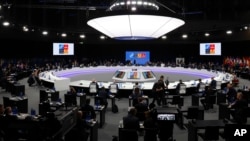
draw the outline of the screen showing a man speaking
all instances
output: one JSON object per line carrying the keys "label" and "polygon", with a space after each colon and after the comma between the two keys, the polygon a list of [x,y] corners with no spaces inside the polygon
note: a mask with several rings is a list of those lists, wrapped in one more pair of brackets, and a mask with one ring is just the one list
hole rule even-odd
{"label": "screen showing a man speaking", "polygon": [[133,64],[145,65],[146,63],[150,61],[150,52],[148,51],[126,51],[126,61],[129,61]]}

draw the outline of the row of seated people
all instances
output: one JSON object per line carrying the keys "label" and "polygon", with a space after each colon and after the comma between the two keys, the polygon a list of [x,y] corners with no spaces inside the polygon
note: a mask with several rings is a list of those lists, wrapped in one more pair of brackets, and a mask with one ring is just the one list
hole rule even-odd
{"label": "row of seated people", "polygon": [[174,122],[170,122],[166,120],[158,120],[157,117],[157,113],[156,109],[154,109],[155,104],[154,107],[153,105],[149,111],[144,112],[145,116],[145,118],[143,121],[143,129],[140,124],[140,120],[137,116],[137,109],[135,108],[130,108],[128,115],[124,116],[122,120],[122,128],[120,125],[119,129],[120,127],[119,139],[122,141],[128,141],[126,140],[134,141],[138,141],[138,134],[144,130],[145,131],[144,136],[144,141],[157,141],[157,137],[162,141],[167,141],[165,140],[173,139],[173,126]]}
{"label": "row of seated people", "polygon": [[42,118],[38,119],[30,115],[26,116],[24,117],[26,118],[22,118],[22,115],[14,112],[11,107],[7,106],[6,108],[3,108],[4,106],[0,104],[0,140],[9,141],[16,141],[20,139],[24,139],[28,141],[32,141],[34,140],[41,141],[47,138],[48,139],[52,139],[55,134],[60,130],[62,126],[58,119],[56,118],[54,113],[48,113]]}

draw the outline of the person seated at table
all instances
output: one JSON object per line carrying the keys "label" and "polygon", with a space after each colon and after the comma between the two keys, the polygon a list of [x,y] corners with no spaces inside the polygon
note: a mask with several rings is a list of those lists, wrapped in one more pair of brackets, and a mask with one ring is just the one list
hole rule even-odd
{"label": "person seated at table", "polygon": [[246,123],[247,121],[247,112],[246,112],[248,105],[248,103],[246,99],[244,99],[242,92],[238,92],[237,94],[237,98],[235,102],[230,104],[229,107],[230,108],[234,110],[231,110],[231,114],[232,116],[234,121],[238,123]]}
{"label": "person seated at table", "polygon": [[136,108],[137,112],[136,116],[138,117],[140,121],[144,121],[145,119],[145,112],[149,110],[147,105],[142,97],[139,97],[138,100],[138,105],[137,103],[134,107]]}
{"label": "person seated at table", "polygon": [[75,127],[78,133],[77,132],[78,138],[79,139],[75,141],[87,141],[89,136],[89,131],[88,133],[89,126],[87,124],[85,119],[83,119],[83,115],[82,111],[78,111],[77,114],[77,119]]}
{"label": "person seated at table", "polygon": [[123,117],[122,120],[123,118],[123,125],[124,129],[132,130],[131,131],[129,135],[128,135],[130,139],[132,139],[134,141],[138,141],[138,133],[136,133],[140,131],[140,122],[138,117],[136,117],[137,110],[135,108],[131,108],[128,113],[128,115]]}
{"label": "person seated at table", "polygon": [[227,100],[229,104],[234,102],[235,101],[237,96],[237,92],[231,83],[228,83],[227,86],[227,93],[226,94]]}
{"label": "person seated at table", "polygon": [[95,120],[96,118],[96,114],[94,110],[94,108],[91,104],[90,106],[90,100],[91,102],[90,98],[87,98],[85,104],[86,105],[83,105],[80,109],[83,113],[83,117],[84,119],[88,118],[93,119]]}
{"label": "person seated at table", "polygon": [[130,96],[130,97],[132,100],[132,104],[134,107],[137,103],[138,105],[138,98],[143,96],[142,95],[140,92],[140,90],[137,86],[137,88],[135,88],[133,92]]}
{"label": "person seated at table", "polygon": [[69,93],[72,94],[76,95],[77,93],[77,92],[73,86],[70,86],[69,89]]}
{"label": "person seated at table", "polygon": [[60,122],[57,118],[54,112],[47,112],[45,116],[47,118],[43,121],[43,125],[45,129],[45,135],[50,138],[56,134],[61,128],[62,126]]}
{"label": "person seated at table", "polygon": [[100,90],[98,96],[100,99],[99,98],[100,102],[99,104],[102,105],[104,105],[104,108],[107,108],[108,104],[107,98],[108,100],[109,96],[109,95],[105,89],[104,85]]}
{"label": "person seated at table", "polygon": [[211,106],[212,108],[210,101],[210,96],[214,94],[214,93],[213,89],[210,85],[206,91],[205,90],[204,99],[203,97],[200,101],[202,104],[205,110],[208,110]]}
{"label": "person seated at table", "polygon": [[145,130],[144,141],[157,141],[158,125],[156,121],[156,119],[155,121],[152,117],[151,111],[146,111],[145,114],[145,119],[143,123],[144,128]]}
{"label": "person seated at table", "polygon": [[211,80],[210,84],[208,85],[212,87],[212,89],[216,89],[216,79],[215,81],[214,77],[212,77]]}
{"label": "person seated at table", "polygon": [[14,120],[18,119],[17,115],[13,114],[12,108],[9,106],[5,108],[5,119],[8,120]]}

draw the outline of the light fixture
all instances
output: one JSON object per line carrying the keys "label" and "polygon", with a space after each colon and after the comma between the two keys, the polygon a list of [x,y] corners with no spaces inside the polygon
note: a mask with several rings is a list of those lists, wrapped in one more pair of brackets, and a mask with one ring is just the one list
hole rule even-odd
{"label": "light fixture", "polygon": [[165,6],[159,3],[155,0],[116,0],[105,12],[102,16],[92,18],[86,23],[90,26],[94,28],[107,36],[111,38],[125,40],[153,39],[156,39],[164,35],[185,24],[185,23],[176,12]]}

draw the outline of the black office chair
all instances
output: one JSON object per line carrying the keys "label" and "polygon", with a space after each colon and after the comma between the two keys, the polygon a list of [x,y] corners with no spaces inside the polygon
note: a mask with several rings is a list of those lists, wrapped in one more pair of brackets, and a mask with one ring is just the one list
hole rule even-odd
{"label": "black office chair", "polygon": [[59,99],[59,91],[55,91],[54,93],[51,93],[51,101],[58,101]]}
{"label": "black office chair", "polygon": [[118,129],[120,130],[119,133],[119,141],[138,141],[138,137],[137,130],[131,129],[126,129],[122,128],[124,129]]}
{"label": "black office chair", "polygon": [[7,97],[3,96],[3,102],[4,108],[9,107],[7,106],[12,106],[10,102],[9,97]]}
{"label": "black office chair", "polygon": [[186,119],[190,119],[195,120],[193,119],[198,119],[199,111],[198,107],[189,107],[186,115],[183,115]]}
{"label": "black office chair", "polygon": [[219,127],[215,126],[208,126],[205,128],[205,132],[201,133],[197,133],[199,137],[200,136],[204,141],[208,141],[209,139],[209,141],[213,140],[214,141],[219,140]]}
{"label": "black office chair", "polygon": [[157,141],[158,129],[156,128],[144,128],[145,133],[144,136],[144,141]]}
{"label": "black office chair", "polygon": [[48,93],[44,90],[40,90],[39,97],[40,95],[39,99],[40,97],[40,103],[48,100]]}
{"label": "black office chair", "polygon": [[170,102],[169,103],[169,104],[177,106],[177,105],[180,106],[181,106],[181,96],[177,95],[175,95],[172,97],[172,101]]}

